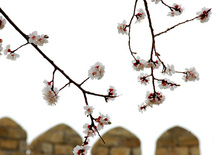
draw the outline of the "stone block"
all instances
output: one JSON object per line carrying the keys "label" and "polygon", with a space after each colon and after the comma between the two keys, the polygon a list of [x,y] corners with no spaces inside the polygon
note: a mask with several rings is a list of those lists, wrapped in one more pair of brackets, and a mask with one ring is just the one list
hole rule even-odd
{"label": "stone block", "polygon": [[157,148],[156,151],[155,155],[166,155],[167,154],[167,150],[164,148]]}
{"label": "stone block", "polygon": [[8,153],[9,152],[5,151],[0,150],[0,155],[8,155]]}
{"label": "stone block", "polygon": [[190,149],[191,155],[200,155],[200,152],[199,147],[195,146],[196,147],[191,147]]}
{"label": "stone block", "polygon": [[73,147],[70,145],[56,144],[55,147],[55,151],[54,152],[55,154],[59,154],[68,155],[73,154]]}
{"label": "stone block", "polygon": [[141,155],[141,148],[139,147],[137,148],[132,148],[132,155]]}
{"label": "stone block", "polygon": [[17,150],[18,148],[18,141],[14,140],[12,140],[0,139],[0,147],[1,149],[12,150]]}
{"label": "stone block", "polygon": [[113,147],[110,151],[110,155],[130,155],[131,153],[131,152],[130,148],[124,147]]}
{"label": "stone block", "polygon": [[25,131],[23,129],[19,128],[9,128],[8,131],[8,138],[17,139],[21,139],[26,140],[27,136]]}
{"label": "stone block", "polygon": [[112,136],[103,136],[103,140],[104,139],[106,143],[104,144],[102,140],[99,139],[98,143],[97,144],[98,146],[102,145],[100,146],[116,146],[120,145],[121,142],[120,137]]}
{"label": "stone block", "polygon": [[20,152],[12,152],[11,155],[26,155],[26,153]]}
{"label": "stone block", "polygon": [[107,147],[97,147],[97,148],[92,150],[92,154],[95,155],[109,155],[109,151]]}
{"label": "stone block", "polygon": [[187,147],[173,147],[175,148],[170,148],[169,151],[169,155],[189,155],[189,152]]}
{"label": "stone block", "polygon": [[122,146],[131,147],[140,147],[140,140],[135,137],[125,137],[121,138],[121,144]]}
{"label": "stone block", "polygon": [[41,149],[42,153],[53,153],[53,145],[50,143],[44,142],[43,141],[41,146],[42,148]]}
{"label": "stone block", "polygon": [[0,127],[0,137],[4,138],[8,137],[8,129],[5,127]]}
{"label": "stone block", "polygon": [[17,149],[21,152],[26,152],[26,151],[28,147],[27,142],[23,140],[19,141],[19,149]]}

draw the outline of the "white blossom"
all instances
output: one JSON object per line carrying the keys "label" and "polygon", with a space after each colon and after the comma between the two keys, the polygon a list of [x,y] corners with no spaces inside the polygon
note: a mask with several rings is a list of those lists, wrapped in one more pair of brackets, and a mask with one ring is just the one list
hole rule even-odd
{"label": "white blossom", "polygon": [[133,68],[133,69],[137,71],[144,70],[144,69],[146,62],[145,60],[139,58],[141,57],[137,56],[136,60],[132,60]]}
{"label": "white blossom", "polygon": [[111,124],[110,117],[109,115],[105,115],[100,113],[100,116],[96,119],[94,120],[97,122],[98,122],[97,130],[99,130],[103,129],[104,125],[108,125]]}
{"label": "white blossom", "polygon": [[151,94],[148,90],[146,96],[146,101],[145,101],[147,106],[153,107],[152,106],[154,105],[152,104],[157,104],[158,105],[162,103],[163,103],[164,99],[165,101],[165,96],[160,92],[152,93]]}
{"label": "white blossom", "polygon": [[117,91],[114,87],[115,86],[110,86],[109,90],[108,88],[107,91],[109,96],[111,96],[113,97],[109,97],[105,100],[107,101],[112,100],[112,101],[116,98],[114,97],[113,96],[117,96],[116,90]]}
{"label": "white blossom", "polygon": [[161,1],[159,0],[151,0],[151,1],[156,3],[154,4],[157,4]]}
{"label": "white blossom", "polygon": [[85,115],[89,115],[93,113],[94,108],[91,106],[88,105],[84,106],[85,111]]}
{"label": "white blossom", "polygon": [[76,155],[86,155],[88,151],[90,148],[90,146],[86,145],[81,146],[77,145],[73,150],[73,154]]}
{"label": "white blossom", "polygon": [[169,74],[167,75],[173,76],[171,75],[175,73],[174,65],[171,65],[167,64],[166,70],[163,71],[164,74]]}
{"label": "white blossom", "polygon": [[96,127],[92,127],[92,126],[86,123],[83,127],[84,129],[83,133],[87,134],[85,135],[89,137],[94,137],[96,134]]}
{"label": "white blossom", "polygon": [[127,28],[126,30],[127,27],[126,22],[124,19],[122,23],[118,23],[117,30],[118,28],[118,33],[125,34],[127,34]]}
{"label": "white blossom", "polygon": [[143,102],[140,106],[139,104],[138,107],[139,112],[143,113],[143,111],[146,111],[147,105],[146,106]]}
{"label": "white blossom", "polygon": [[211,9],[207,8],[203,7],[205,8],[200,9],[202,10],[196,13],[196,14],[200,16],[196,19],[200,20],[201,23],[207,22],[209,20],[211,13],[212,15]]}
{"label": "white blossom", "polygon": [[7,55],[7,59],[8,59],[15,61],[18,57],[19,59],[20,55],[16,53],[11,53]]}
{"label": "white blossom", "polygon": [[98,62],[96,63],[92,66],[91,67],[88,72],[88,76],[92,79],[98,79],[98,80],[102,78],[104,76],[105,68],[105,67],[102,63]]}
{"label": "white blossom", "polygon": [[47,37],[48,38],[46,35],[42,34],[43,35],[38,35],[37,31],[33,31],[32,33],[28,35],[29,39],[29,41],[28,39],[29,43],[32,43],[36,45],[43,46],[44,43],[48,43]]}
{"label": "white blossom", "polygon": [[140,83],[145,85],[149,84],[150,79],[149,79],[147,74],[141,73],[139,77],[138,75],[138,82],[140,82]]}
{"label": "white blossom", "polygon": [[43,88],[42,93],[43,91],[43,97],[49,105],[56,105],[56,101],[57,102],[59,98],[58,94],[59,92],[57,88],[52,88],[51,84],[49,83],[45,80],[44,83],[47,85]]}
{"label": "white blossom", "polygon": [[185,76],[184,74],[183,78],[185,82],[199,80],[199,74],[194,67],[188,69],[187,67],[186,69]]}
{"label": "white blossom", "polygon": [[141,8],[137,10],[139,12],[135,15],[137,19],[136,23],[140,23],[145,17],[146,15],[143,9]]}
{"label": "white blossom", "polygon": [[171,12],[168,13],[168,16],[174,17],[175,16],[181,15],[184,9],[184,8],[181,7],[181,5],[179,5],[175,3],[174,2],[173,7],[171,11]]}
{"label": "white blossom", "polygon": [[4,28],[6,23],[6,20],[2,18],[4,17],[0,16],[0,30]]}

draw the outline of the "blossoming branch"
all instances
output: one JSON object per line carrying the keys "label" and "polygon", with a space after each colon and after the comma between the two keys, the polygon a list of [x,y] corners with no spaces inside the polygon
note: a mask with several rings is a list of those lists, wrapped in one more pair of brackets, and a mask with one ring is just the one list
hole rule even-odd
{"label": "blossoming branch", "polygon": [[[144,102],[138,106],[139,111],[142,112],[146,110],[148,106],[153,108],[153,105],[158,105],[164,102],[165,98],[162,92],[156,90],[156,85],[157,83],[160,89],[168,89],[173,90],[181,85],[174,82],[167,78],[162,79],[155,76],[154,70],[159,69],[162,65],[162,74],[171,76],[176,73],[180,73],[183,74],[183,80],[186,82],[199,80],[199,74],[194,67],[186,68],[185,71],[176,71],[173,64],[169,64],[165,65],[165,64],[160,57],[161,56],[159,52],[157,52],[156,45],[156,37],[160,36],[176,27],[191,21],[198,19],[202,23],[208,22],[211,14],[211,8],[203,8],[198,12],[196,14],[197,16],[193,18],[177,24],[169,28],[162,32],[155,34],[152,22],[150,15],[150,11],[147,2],[147,0],[143,0],[145,9],[141,8],[137,9],[138,0],[135,0],[134,9],[133,14],[128,24],[124,19],[122,23],[118,23],[117,29],[119,34],[124,34],[128,35],[128,44],[131,55],[134,59],[132,62],[133,69],[136,71],[143,71],[137,78],[139,82],[143,85],[147,85],[151,82],[153,88],[153,92],[147,91],[145,99],[145,104]],[[132,51],[131,42],[131,34],[132,26],[134,18],[136,18],[136,24],[141,23],[146,17],[148,18],[149,26],[151,33],[152,40],[151,47],[150,58],[146,60],[141,58],[138,56],[134,56],[138,53]],[[169,8],[170,12],[168,12],[167,16],[174,17],[178,16],[182,14],[184,9],[180,4],[175,3],[171,6],[167,4],[162,0],[150,0],[156,4],[158,4],[160,1],[164,6]],[[150,69],[150,74],[143,70]]]}
{"label": "blossoming branch", "polygon": [[[44,80],[44,87],[42,93],[44,100],[50,105],[56,105],[59,99],[59,94],[63,89],[72,84],[78,88],[83,94],[85,102],[85,106],[83,107],[85,111],[86,116],[90,118],[90,124],[86,123],[83,127],[85,136],[83,142],[81,146],[76,146],[73,151],[74,154],[86,154],[89,148],[90,148],[89,143],[89,137],[93,137],[97,134],[103,141],[105,143],[104,139],[100,136],[99,131],[104,128],[105,125],[110,125],[111,121],[110,117],[101,113],[96,117],[92,116],[94,109],[91,105],[90,107],[88,102],[87,95],[91,95],[104,98],[105,101],[114,100],[117,96],[116,89],[112,86],[109,87],[106,94],[101,94],[93,92],[86,90],[81,86],[90,79],[95,80],[93,79],[100,80],[104,76],[105,70],[105,66],[101,62],[97,62],[89,68],[88,72],[88,76],[83,82],[79,83],[76,82],[69,76],[48,57],[38,46],[42,46],[48,43],[49,35],[39,34],[35,31],[27,35],[12,21],[4,11],[0,7],[0,12],[5,18],[5,19],[0,15],[0,30],[4,29],[7,21],[14,27],[16,31],[22,35],[26,40],[27,42],[20,46],[13,51],[9,43],[4,49],[2,45],[3,41],[4,40],[0,39],[0,55],[2,55],[2,50],[7,59],[14,61],[21,57],[18,53],[18,50],[27,45],[32,45],[43,57],[47,61],[52,65],[54,69],[51,80]],[[55,87],[54,80],[55,82],[55,75],[56,71],[60,72],[68,81],[65,85],[60,88]]]}

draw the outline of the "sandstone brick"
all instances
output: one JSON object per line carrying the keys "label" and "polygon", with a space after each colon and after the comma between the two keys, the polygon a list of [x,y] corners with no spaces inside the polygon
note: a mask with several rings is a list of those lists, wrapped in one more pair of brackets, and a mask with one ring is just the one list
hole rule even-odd
{"label": "sandstone brick", "polygon": [[8,138],[17,139],[21,139],[26,140],[27,137],[26,132],[21,128],[17,127],[15,128],[8,128]]}
{"label": "sandstone brick", "polygon": [[121,144],[122,146],[131,147],[140,147],[140,140],[135,137],[129,137],[131,138],[126,137],[122,137],[121,140]]}
{"label": "sandstone brick", "polygon": [[73,154],[72,151],[73,151],[73,147],[70,145],[56,144],[55,147],[55,151],[53,151],[57,154],[61,154],[66,155]]}
{"label": "sandstone brick", "polygon": [[41,149],[42,153],[53,153],[53,145],[51,143],[43,142],[42,141]]}
{"label": "sandstone brick", "polygon": [[5,127],[0,127],[0,137],[2,138],[6,138],[8,135],[8,129]]}
{"label": "sandstone brick", "polygon": [[113,136],[103,136],[103,140],[104,139],[106,143],[104,144],[102,140],[99,139],[98,143],[99,147],[100,145],[111,146],[117,146],[121,143],[120,138],[121,137]]}
{"label": "sandstone brick", "polygon": [[131,151],[130,148],[126,147],[115,147],[110,150],[110,155],[130,155]]}
{"label": "sandstone brick", "polygon": [[141,155],[141,148],[139,147],[135,148],[132,148],[132,155]]}
{"label": "sandstone brick", "polygon": [[167,150],[164,148],[157,148],[156,151],[155,155],[166,155],[167,154]]}
{"label": "sandstone brick", "polygon": [[8,149],[13,150],[17,150],[18,148],[18,141],[14,140],[0,139],[0,148],[3,149],[7,149],[10,150]]}
{"label": "sandstone brick", "polygon": [[189,155],[188,148],[186,147],[173,147],[175,148],[170,148],[169,151],[169,155]]}
{"label": "sandstone brick", "polygon": [[97,147],[96,149],[92,150],[92,154],[95,155],[109,155],[109,151],[107,147]]}
{"label": "sandstone brick", "polygon": [[26,155],[26,153],[20,152],[12,152],[11,155]]}
{"label": "sandstone brick", "polygon": [[190,149],[191,155],[200,155],[199,147],[195,146],[196,147],[191,147]]}
{"label": "sandstone brick", "polygon": [[117,136],[130,137],[136,137],[136,136],[132,134],[132,133],[125,129],[121,127],[116,127],[118,128],[115,128],[109,131],[108,134],[113,136]]}
{"label": "sandstone brick", "polygon": [[0,155],[8,155],[8,153],[9,152],[5,151],[0,150]]}
{"label": "sandstone brick", "polygon": [[22,140],[20,141],[19,142],[19,149],[17,149],[21,152],[25,152],[27,150],[28,146],[26,141]]}

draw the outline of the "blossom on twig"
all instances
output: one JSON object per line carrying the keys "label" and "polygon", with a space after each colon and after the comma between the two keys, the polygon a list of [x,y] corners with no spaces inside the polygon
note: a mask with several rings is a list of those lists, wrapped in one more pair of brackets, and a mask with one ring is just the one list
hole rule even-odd
{"label": "blossom on twig", "polygon": [[44,43],[48,43],[48,39],[47,41],[48,36],[43,34],[42,35],[38,35],[37,32],[38,31],[34,31],[30,34],[29,34],[28,38],[29,36],[29,41],[28,39],[29,43],[32,43],[36,45],[43,46]]}
{"label": "blossom on twig", "polygon": [[138,75],[138,82],[140,82],[140,83],[145,85],[149,84],[150,79],[149,79],[147,74],[141,73],[139,77]]}
{"label": "blossom on twig", "polygon": [[86,155],[88,151],[90,148],[90,146],[86,145],[81,146],[77,145],[73,150],[73,154],[76,155]]}
{"label": "blossom on twig", "polygon": [[209,20],[211,13],[212,15],[211,9],[207,8],[203,7],[205,8],[200,9],[202,10],[196,13],[196,14],[200,16],[196,19],[200,20],[201,23],[207,22]]}
{"label": "blossom on twig", "polygon": [[145,17],[146,15],[143,9],[141,7],[139,10],[138,8],[138,13],[135,15],[137,19],[136,23],[140,23]]}
{"label": "blossom on twig", "polygon": [[127,28],[126,30],[127,27],[126,22],[127,21],[123,20],[123,23],[118,23],[117,30],[118,28],[118,33],[125,34],[127,34]]}
{"label": "blossom on twig", "polygon": [[92,66],[91,67],[88,71],[88,76],[92,79],[96,79],[100,80],[104,75],[105,71],[105,67],[102,63],[98,62],[96,63]]}
{"label": "blossom on twig", "polygon": [[49,105],[56,105],[56,101],[57,102],[59,98],[58,94],[59,92],[57,88],[52,88],[51,82],[49,82],[46,80],[45,79],[43,83],[47,84],[46,85],[43,89],[42,91],[43,93],[43,97]]}
{"label": "blossom on twig", "polygon": [[190,69],[186,68],[186,72],[184,73],[185,75],[184,74],[183,78],[185,82],[199,80],[199,74],[194,67],[190,68],[188,68]]}

